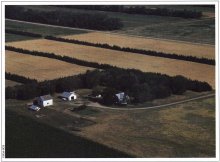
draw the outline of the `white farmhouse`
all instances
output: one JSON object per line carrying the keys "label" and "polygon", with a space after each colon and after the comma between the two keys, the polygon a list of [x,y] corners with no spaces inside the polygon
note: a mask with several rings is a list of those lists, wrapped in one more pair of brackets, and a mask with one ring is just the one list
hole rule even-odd
{"label": "white farmhouse", "polygon": [[77,94],[76,96],[75,92],[64,92],[60,95],[63,99],[64,98],[70,101],[73,100],[77,99]]}
{"label": "white farmhouse", "polygon": [[43,95],[45,96],[40,96],[37,101],[38,101],[38,105],[42,107],[50,106],[53,105],[53,100],[51,96],[49,95]]}
{"label": "white farmhouse", "polygon": [[116,102],[119,104],[126,105],[127,103],[128,98],[129,100],[129,96],[124,93],[125,92],[121,92],[114,95],[116,96],[118,101]]}

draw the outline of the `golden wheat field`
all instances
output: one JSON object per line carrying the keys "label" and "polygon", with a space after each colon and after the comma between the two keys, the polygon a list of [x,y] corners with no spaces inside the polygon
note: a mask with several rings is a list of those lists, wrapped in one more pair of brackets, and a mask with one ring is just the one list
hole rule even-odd
{"label": "golden wheat field", "polygon": [[57,60],[46,58],[44,57],[34,56],[22,54],[15,52],[10,51],[6,51],[5,57],[6,59],[6,72],[9,72],[13,74],[16,74],[27,77],[37,79],[38,81],[49,80],[53,79],[67,76],[74,75],[86,72],[87,70],[91,70],[93,68],[89,68],[72,64]]}
{"label": "golden wheat field", "polygon": [[159,52],[172,53],[186,55],[190,55],[202,58],[201,57],[214,59],[215,57],[215,50],[214,46],[210,45],[204,45],[174,41],[170,41],[161,39],[154,39],[148,38],[134,37],[125,35],[111,34],[103,32],[89,32],[91,33],[81,34],[75,35],[63,36],[63,38],[74,39],[91,42],[94,43],[106,43],[110,45],[117,45],[123,47],[127,47],[140,49],[157,51]]}
{"label": "golden wheat field", "polygon": [[[195,80],[206,81],[215,88],[215,66],[196,63],[191,62],[165,58],[142,55],[125,52],[104,49],[67,43],[60,42],[47,40],[43,39],[37,40],[32,40],[9,43],[6,44],[16,47],[31,50],[35,50],[39,51],[57,53],[55,54],[70,56],[78,59],[105,64],[109,64],[115,66],[125,68],[132,68],[141,70],[145,72],[155,72],[165,74],[172,76],[177,75],[182,75],[188,78]],[[67,68],[62,68],[57,71],[57,76],[64,74]],[[47,75],[47,69],[39,70],[38,74],[43,72]],[[24,69],[19,69],[20,72]],[[52,67],[50,70],[54,70]]]}

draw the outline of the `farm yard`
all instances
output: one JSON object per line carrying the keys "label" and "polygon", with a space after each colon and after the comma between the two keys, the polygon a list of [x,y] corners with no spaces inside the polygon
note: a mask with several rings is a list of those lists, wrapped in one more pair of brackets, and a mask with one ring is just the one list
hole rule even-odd
{"label": "farm yard", "polygon": [[92,70],[92,68],[76,65],[56,60],[47,58],[22,54],[10,51],[6,51],[6,72],[10,72],[11,73],[16,74],[34,79],[39,80],[37,81],[50,80],[57,78],[73,75],[78,75],[76,74],[84,73],[88,70]]}
{"label": "farm yard", "polygon": [[39,39],[37,40],[33,40],[14,42],[8,43],[5,45],[32,50],[54,53],[60,55],[68,56],[83,60],[105,64],[109,64],[115,66],[125,68],[131,68],[138,69],[145,72],[153,72],[171,75],[171,76],[178,75],[182,75],[188,78],[195,80],[206,81],[214,87],[215,83],[215,67],[211,65],[207,65],[185,61],[164,58],[133,54],[133,53],[117,51],[99,48],[79,45],[48,40],[44,39]]}
{"label": "farm yard", "polygon": [[[16,6],[6,8],[5,32],[5,71],[7,75],[5,80],[6,96],[5,106],[6,126],[6,158],[86,158],[90,157],[103,158],[129,157],[148,158],[176,158],[215,157],[216,143],[215,139],[216,113],[215,89],[217,88],[215,78],[216,59],[215,46],[215,10],[213,6],[181,5],[162,5],[158,7],[172,12],[171,16],[161,15],[165,11],[150,15],[138,13],[126,13],[122,10],[116,11],[100,10],[93,8],[76,8],[69,6],[53,6],[25,5],[15,14]],[[186,56],[185,58],[192,56],[198,59],[213,60],[213,65],[204,61],[199,63],[191,60],[160,56],[159,57],[136,53],[122,51],[112,48],[108,49],[104,47],[86,44],[86,42],[105,44],[115,46],[146,50]],[[108,105],[103,102],[92,100],[91,96],[100,96],[108,101],[115,97],[116,92],[129,93],[129,101],[123,106],[119,104]],[[28,109],[27,104],[34,103],[35,98],[49,93],[53,100],[53,104],[45,108],[41,107],[40,111],[32,111]],[[184,11],[185,15],[200,11],[203,15],[198,18],[184,18],[184,14],[175,16],[175,12]],[[70,101],[59,96],[64,91],[69,93],[74,92],[78,98]],[[77,41],[86,41],[83,43],[69,43],[59,40],[53,40],[46,36],[53,36],[57,38],[73,39]],[[159,5],[147,5],[142,8],[155,10]],[[27,35],[40,34],[38,38]],[[18,34],[12,34],[14,30]]]}

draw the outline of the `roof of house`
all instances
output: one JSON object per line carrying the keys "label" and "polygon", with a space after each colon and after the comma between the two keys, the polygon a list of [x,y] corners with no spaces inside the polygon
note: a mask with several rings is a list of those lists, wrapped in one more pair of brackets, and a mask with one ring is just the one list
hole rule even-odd
{"label": "roof of house", "polygon": [[124,92],[120,92],[120,93],[115,94],[119,100],[123,100],[125,96],[125,93]]}
{"label": "roof of house", "polygon": [[43,95],[45,96],[40,96],[40,99],[44,101],[47,100],[51,100],[52,98],[52,96],[50,95]]}
{"label": "roof of house", "polygon": [[73,92],[63,92],[61,95],[61,97],[63,97],[67,98],[71,96],[71,95],[75,95],[75,93]]}

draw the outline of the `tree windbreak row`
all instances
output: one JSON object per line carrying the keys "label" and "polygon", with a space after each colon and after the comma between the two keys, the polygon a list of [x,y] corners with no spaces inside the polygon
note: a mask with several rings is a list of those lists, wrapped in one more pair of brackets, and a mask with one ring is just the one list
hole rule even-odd
{"label": "tree windbreak row", "polygon": [[[191,80],[181,76],[170,77],[170,76],[157,73],[147,73],[132,69],[125,69],[113,67],[103,70],[98,70],[88,71],[84,74],[45,81],[39,83],[30,79],[30,82],[22,85],[18,85],[14,87],[6,87],[6,99],[18,99],[22,100],[31,99],[37,96],[49,94],[59,93],[65,91],[71,91],[82,88],[88,88],[93,89],[99,86],[105,87],[102,96],[108,96],[110,97],[103,103],[109,105],[114,104],[113,99],[115,92],[123,91],[131,97],[133,103],[141,103],[155,99],[164,98],[168,97],[172,94],[183,94],[186,90],[190,90],[198,92],[207,91],[211,91],[212,87],[208,83],[195,80]],[[21,77],[17,75],[13,74],[7,74],[6,79],[12,79],[18,82]],[[10,76],[10,78],[7,77]]]}
{"label": "tree windbreak row", "polygon": [[50,11],[37,10],[29,9],[24,9],[26,8],[20,6],[6,5],[5,10],[5,17],[11,19],[21,20],[25,21],[41,23],[46,24],[56,25],[63,26],[81,28],[99,30],[116,30],[122,28],[123,26],[122,22],[117,18],[112,18],[105,14],[99,13],[90,14],[86,13],[68,12],[60,10]]}

